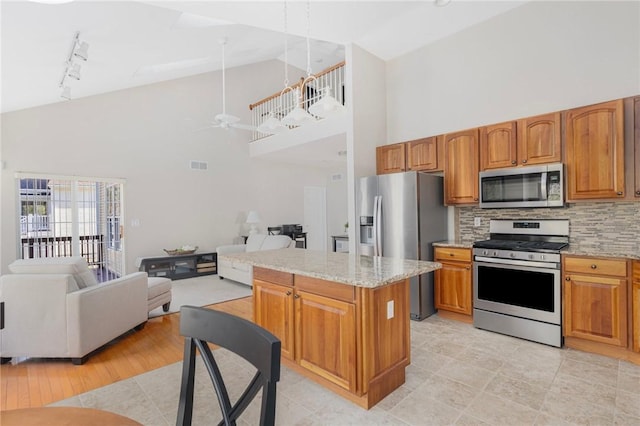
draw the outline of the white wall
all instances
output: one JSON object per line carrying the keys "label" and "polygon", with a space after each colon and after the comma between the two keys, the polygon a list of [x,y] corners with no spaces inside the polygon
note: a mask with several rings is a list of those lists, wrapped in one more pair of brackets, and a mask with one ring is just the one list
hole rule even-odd
{"label": "white wall", "polygon": [[[356,45],[348,45],[346,51],[345,85],[347,89],[347,103],[352,120],[351,125],[347,133],[348,193],[348,199],[349,223],[356,225],[359,221],[355,210],[356,183],[360,177],[376,174],[376,146],[384,145],[386,132],[386,115],[385,62]],[[355,233],[358,226],[349,226],[350,252],[356,253],[356,242]]]}
{"label": "white wall", "polygon": [[387,144],[453,131],[620,98],[640,93],[640,1],[533,1],[497,17],[387,63]]}
{"label": "white wall", "polygon": [[[7,165],[2,170],[1,264],[3,274],[16,254],[16,198],[14,172],[20,171],[82,176],[125,178],[125,235],[127,271],[135,270],[135,259],[140,256],[165,254],[161,250],[187,244],[197,245],[203,250],[229,243],[248,230],[242,221],[248,210],[257,209],[263,221],[259,228],[266,231],[266,226],[287,223],[303,223],[303,186],[325,186],[331,172],[311,167],[275,164],[249,157],[249,131],[214,129],[194,132],[221,110],[221,75],[217,72],[9,113],[2,115],[2,159]],[[276,60],[227,70],[227,112],[240,116],[245,124],[250,121],[248,104],[277,91],[281,84],[281,63]],[[208,171],[189,170],[189,160],[208,161]],[[140,221],[140,227],[131,227],[132,218]]]}

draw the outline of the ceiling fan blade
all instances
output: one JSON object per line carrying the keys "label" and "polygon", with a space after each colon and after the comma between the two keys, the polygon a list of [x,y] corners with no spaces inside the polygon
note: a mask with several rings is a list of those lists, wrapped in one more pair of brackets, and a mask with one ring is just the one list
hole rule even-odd
{"label": "ceiling fan blade", "polygon": [[230,114],[223,113],[215,115],[215,120],[219,123],[233,124],[239,122],[240,118]]}
{"label": "ceiling fan blade", "polygon": [[257,131],[257,127],[255,126],[238,123],[233,123],[229,125],[231,127],[240,129],[244,130],[253,131]]}

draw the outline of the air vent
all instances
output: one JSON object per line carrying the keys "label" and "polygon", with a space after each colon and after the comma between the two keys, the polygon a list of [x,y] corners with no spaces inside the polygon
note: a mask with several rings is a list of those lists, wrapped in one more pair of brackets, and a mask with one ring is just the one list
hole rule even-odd
{"label": "air vent", "polygon": [[336,174],[334,174],[331,176],[331,180],[334,181],[341,181],[343,179],[343,175],[340,173]]}
{"label": "air vent", "polygon": [[208,168],[208,163],[206,162],[191,160],[190,163],[190,168],[194,170],[207,170]]}

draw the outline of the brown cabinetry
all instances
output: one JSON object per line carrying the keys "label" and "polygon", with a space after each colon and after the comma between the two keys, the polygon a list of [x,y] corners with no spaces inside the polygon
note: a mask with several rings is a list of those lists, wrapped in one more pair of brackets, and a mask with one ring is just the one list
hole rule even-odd
{"label": "brown cabinetry", "polygon": [[434,261],[442,263],[442,268],[435,271],[434,283],[435,303],[435,307],[440,310],[444,310],[472,316],[473,301],[472,286],[471,249],[461,248],[436,247],[434,250]]}
{"label": "brown cabinetry", "polygon": [[405,368],[409,363],[410,355],[409,314],[409,282],[405,280],[375,288],[364,288],[303,276],[254,267],[254,321],[271,332],[282,341],[282,361],[300,373],[308,376],[341,395],[366,408],[371,407],[402,384],[405,379]]}
{"label": "brown cabinetry", "polygon": [[631,145],[633,153],[631,156],[633,164],[633,190],[634,197],[640,197],[640,96],[633,98],[634,128]]}
{"label": "brown cabinetry", "polygon": [[434,172],[443,170],[444,162],[443,136],[434,137],[436,136],[406,142],[407,162],[407,170],[414,171],[425,171]]}
{"label": "brown cabinetry", "polygon": [[510,167],[514,166],[518,164],[517,155],[517,146],[516,121],[509,122],[482,127],[480,131],[480,170]]}
{"label": "brown cabinetry", "polygon": [[445,201],[445,205],[472,204],[477,204],[479,185],[478,181],[479,165],[479,155],[478,157],[479,144],[478,140],[479,134],[478,129],[470,129],[468,130],[444,135],[445,157],[445,171],[444,175]]}
{"label": "brown cabinetry", "polygon": [[376,148],[376,166],[377,174],[381,174],[394,173],[406,171],[406,145],[403,143],[380,146]]}
{"label": "brown cabinetry", "polygon": [[573,337],[627,348],[627,261],[622,259],[611,259],[592,257],[564,256],[563,261],[564,285],[564,336]]}
{"label": "brown cabinetry", "polygon": [[561,113],[552,113],[489,126],[481,127],[480,148],[480,170],[519,166],[561,162]]}
{"label": "brown cabinetry", "polygon": [[565,134],[567,201],[574,201],[598,199],[623,198],[625,194],[624,181],[624,116],[623,99],[594,105],[572,109],[565,112]]}
{"label": "brown cabinetry", "polygon": [[636,352],[640,352],[640,260],[635,260],[633,263],[632,288],[632,301],[631,305],[632,307],[631,324],[633,335],[632,349]]}

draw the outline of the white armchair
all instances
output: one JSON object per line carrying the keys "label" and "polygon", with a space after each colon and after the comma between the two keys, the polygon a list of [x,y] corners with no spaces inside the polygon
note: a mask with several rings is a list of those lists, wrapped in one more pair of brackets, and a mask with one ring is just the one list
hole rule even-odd
{"label": "white armchair", "polygon": [[25,259],[16,261],[8,266],[12,274],[0,276],[0,301],[4,303],[4,327],[0,332],[0,353],[3,363],[15,357],[71,358],[74,365],[82,364],[92,352],[117,337],[134,328],[138,330],[143,328],[148,318],[148,296],[147,273],[137,272],[99,285],[82,257],[64,258]]}
{"label": "white armchair", "polygon": [[[250,252],[261,250],[269,250],[295,247],[295,243],[289,236],[283,235],[276,235],[254,234],[249,236],[245,244],[226,245],[217,247],[216,251],[219,256],[226,254]],[[253,282],[253,267],[246,263],[239,261],[223,259],[218,258],[218,275],[220,279],[227,278],[247,285],[252,286]]]}

